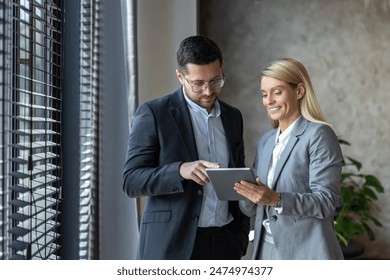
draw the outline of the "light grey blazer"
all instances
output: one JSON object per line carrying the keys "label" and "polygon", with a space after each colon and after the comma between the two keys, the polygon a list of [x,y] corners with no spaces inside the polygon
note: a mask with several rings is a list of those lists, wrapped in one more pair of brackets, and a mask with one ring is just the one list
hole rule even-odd
{"label": "light grey blazer", "polygon": [[[343,259],[342,251],[334,230],[334,217],[336,208],[340,201],[340,191],[342,160],[342,152],[337,138],[332,128],[326,125],[310,122],[301,116],[294,127],[289,140],[276,166],[273,182],[270,187],[281,193],[283,210],[280,215],[273,207],[257,205],[251,202],[240,202],[241,210],[250,217],[256,215],[255,222],[255,231],[253,255],[253,259],[257,258],[261,237],[262,222],[266,212],[269,218],[274,241],[274,245],[280,258],[289,260],[298,259]],[[259,138],[254,166],[254,170],[261,182],[267,184],[267,175],[272,159],[272,155],[277,129],[273,129]]]}

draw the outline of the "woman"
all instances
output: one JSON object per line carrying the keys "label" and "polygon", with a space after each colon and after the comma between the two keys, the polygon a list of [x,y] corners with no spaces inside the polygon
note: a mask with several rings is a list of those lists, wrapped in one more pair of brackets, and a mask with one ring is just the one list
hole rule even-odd
{"label": "woman", "polygon": [[334,215],[340,199],[340,190],[342,159],[342,154],[338,140],[330,125],[324,120],[307,71],[301,63],[291,58],[284,58],[273,62],[260,73],[260,85],[263,103],[274,128],[259,138],[254,166],[257,177],[257,185],[243,181],[235,185],[236,191],[249,199],[249,201],[241,201],[240,207],[244,213],[250,217],[256,215],[253,259],[343,259],[343,255],[334,230]]}

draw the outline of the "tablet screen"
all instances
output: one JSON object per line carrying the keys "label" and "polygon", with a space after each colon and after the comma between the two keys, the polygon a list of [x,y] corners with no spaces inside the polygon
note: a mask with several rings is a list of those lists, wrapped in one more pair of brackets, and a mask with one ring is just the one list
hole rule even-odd
{"label": "tablet screen", "polygon": [[246,200],[247,198],[237,193],[233,188],[235,183],[243,180],[249,182],[256,183],[256,179],[254,174],[250,168],[244,167],[246,168],[206,168],[206,171],[214,188],[218,198],[221,200],[237,201],[238,200]]}

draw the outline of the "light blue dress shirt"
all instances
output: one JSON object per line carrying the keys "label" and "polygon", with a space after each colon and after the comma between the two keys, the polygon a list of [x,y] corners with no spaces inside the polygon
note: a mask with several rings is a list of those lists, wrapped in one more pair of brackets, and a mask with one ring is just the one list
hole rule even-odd
{"label": "light blue dress shirt", "polygon": [[[198,105],[188,98],[185,93],[185,89],[183,87],[183,94],[186,100],[190,113],[199,159],[221,164],[220,167],[228,167],[229,161],[229,153],[227,140],[221,118],[221,112],[218,100],[215,101],[214,107],[209,114],[206,109]],[[233,218],[228,209],[228,202],[219,200],[211,183],[209,183],[203,186],[203,198],[202,207],[198,224],[199,227],[210,227],[215,226],[219,227],[227,224],[233,220]]]}

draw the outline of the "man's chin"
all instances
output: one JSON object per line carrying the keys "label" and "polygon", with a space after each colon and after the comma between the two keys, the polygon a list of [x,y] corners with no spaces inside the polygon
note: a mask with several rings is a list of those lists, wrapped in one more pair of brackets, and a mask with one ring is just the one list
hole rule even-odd
{"label": "man's chin", "polygon": [[211,111],[214,106],[215,100],[214,102],[210,102],[206,103],[204,101],[201,105],[200,103],[200,106],[208,110],[209,111]]}

